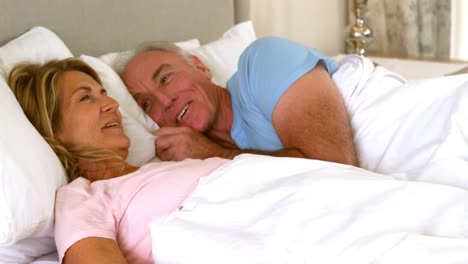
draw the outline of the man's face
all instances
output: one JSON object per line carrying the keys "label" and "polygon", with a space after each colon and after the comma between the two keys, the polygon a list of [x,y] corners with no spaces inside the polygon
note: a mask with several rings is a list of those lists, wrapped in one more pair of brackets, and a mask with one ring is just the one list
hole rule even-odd
{"label": "man's face", "polygon": [[131,60],[124,71],[123,78],[130,92],[140,107],[161,127],[168,126],[187,126],[202,132],[208,131],[211,127],[217,111],[217,101],[215,85],[211,81],[211,72],[198,58],[194,57],[188,60],[178,54],[169,52],[159,51],[149,51],[140,54]]}

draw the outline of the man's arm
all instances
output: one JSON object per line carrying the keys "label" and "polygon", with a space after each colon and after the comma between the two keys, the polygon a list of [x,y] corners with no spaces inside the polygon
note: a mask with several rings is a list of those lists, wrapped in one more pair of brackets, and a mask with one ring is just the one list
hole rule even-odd
{"label": "man's arm", "polygon": [[232,159],[236,156],[245,153],[265,155],[280,157],[291,157],[310,158],[298,148],[286,148],[276,151],[271,152],[248,149],[241,150],[234,146],[222,146],[212,141],[202,134],[188,127],[166,127],[158,130],[158,135],[159,139],[155,141],[155,147],[157,155],[161,160],[168,161],[180,161],[187,158],[203,159],[213,157],[218,157]]}
{"label": "man's arm", "polygon": [[273,152],[269,152],[254,150],[241,150],[235,146],[231,146],[221,145],[214,142],[201,133],[189,127],[163,127],[156,131],[156,135],[158,138],[155,142],[156,155],[162,160],[169,161],[180,161],[186,158],[194,158],[203,159],[213,157],[218,157],[232,159],[236,156],[243,153],[259,154],[266,155],[284,157],[308,157],[298,149],[284,149]]}
{"label": "man's arm", "polygon": [[282,143],[286,150],[296,150],[303,154],[308,158],[316,159],[354,165],[358,166],[358,162],[354,146],[352,131],[347,111],[340,95],[324,66],[319,63],[316,67],[300,78],[287,89],[273,110],[272,119],[273,125]]}
{"label": "man's arm", "polygon": [[72,245],[66,252],[63,261],[64,264],[74,264],[85,263],[90,264],[94,263],[98,264],[125,264],[127,263],[120,250],[116,242],[110,239],[93,237],[91,237],[80,240]]}

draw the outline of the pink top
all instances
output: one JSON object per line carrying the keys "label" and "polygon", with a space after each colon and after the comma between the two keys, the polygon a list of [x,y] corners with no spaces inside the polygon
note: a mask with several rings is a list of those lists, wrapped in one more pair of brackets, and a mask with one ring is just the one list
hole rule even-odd
{"label": "pink top", "polygon": [[230,160],[218,158],[211,158],[206,160],[186,160],[179,162],[167,162],[151,163],[143,166],[136,171],[127,175],[107,180],[102,180],[91,183],[87,179],[79,178],[59,189],[56,200],[56,209],[55,238],[60,260],[62,260],[67,249],[76,242],[86,237],[100,237],[116,240],[123,254],[129,263],[152,263],[151,238],[149,223],[154,220],[178,209],[186,198],[190,195],[197,185],[200,177],[206,176]]}

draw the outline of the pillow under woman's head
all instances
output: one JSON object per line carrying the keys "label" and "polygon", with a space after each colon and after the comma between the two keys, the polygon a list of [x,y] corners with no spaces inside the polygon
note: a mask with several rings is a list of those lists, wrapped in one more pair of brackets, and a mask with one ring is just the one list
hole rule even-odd
{"label": "pillow under woman's head", "polygon": [[[30,262],[33,258],[54,250],[53,235],[53,212],[56,189],[66,183],[65,172],[57,157],[42,137],[27,119],[6,82],[4,78],[0,78],[0,118],[4,125],[0,131],[0,183],[2,187],[0,193],[0,253],[0,262],[13,256],[8,246],[20,242],[22,246],[14,247],[14,255],[22,255],[23,259],[16,262]],[[43,63],[51,59],[60,59],[71,57],[71,53],[62,41],[52,32],[44,28],[36,27],[15,39],[0,47],[0,67],[6,76],[17,63],[28,62]],[[27,241],[40,241],[41,246],[35,246]]]}

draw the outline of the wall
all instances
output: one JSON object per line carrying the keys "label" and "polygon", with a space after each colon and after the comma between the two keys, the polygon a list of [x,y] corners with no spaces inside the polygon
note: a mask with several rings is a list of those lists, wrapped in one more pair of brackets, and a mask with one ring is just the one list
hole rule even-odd
{"label": "wall", "polygon": [[346,20],[346,1],[340,0],[250,0],[250,16],[258,36],[274,35],[288,38],[316,48],[328,55],[335,55],[344,52],[344,39]]}
{"label": "wall", "polygon": [[452,17],[451,52],[451,59],[462,60],[468,61],[468,4],[466,0],[452,0]]}

